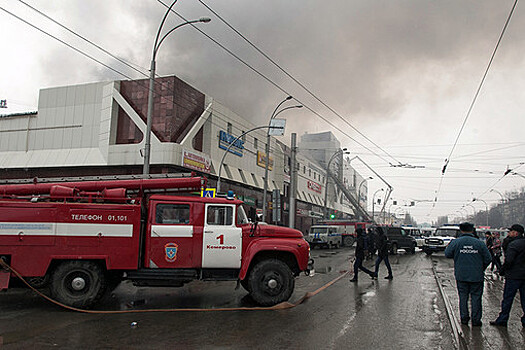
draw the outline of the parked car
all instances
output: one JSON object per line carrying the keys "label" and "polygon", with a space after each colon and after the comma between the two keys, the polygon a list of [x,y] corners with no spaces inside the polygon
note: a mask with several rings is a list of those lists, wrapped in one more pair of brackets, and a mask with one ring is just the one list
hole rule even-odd
{"label": "parked car", "polygon": [[410,227],[406,226],[408,227],[402,227],[408,235],[413,236],[416,241],[416,245],[418,248],[422,248],[424,246],[425,240],[426,235],[424,234],[422,230],[416,227]]}
{"label": "parked car", "polygon": [[384,231],[388,238],[390,246],[390,254],[396,254],[398,249],[404,249],[411,254],[415,254],[415,249],[417,245],[415,238],[411,236],[401,227],[381,227]]}

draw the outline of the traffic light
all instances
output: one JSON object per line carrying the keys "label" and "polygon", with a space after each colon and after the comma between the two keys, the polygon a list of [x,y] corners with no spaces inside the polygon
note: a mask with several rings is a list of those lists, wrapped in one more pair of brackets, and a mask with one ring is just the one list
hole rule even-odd
{"label": "traffic light", "polygon": [[335,219],[335,214],[331,214],[330,217],[330,219]]}

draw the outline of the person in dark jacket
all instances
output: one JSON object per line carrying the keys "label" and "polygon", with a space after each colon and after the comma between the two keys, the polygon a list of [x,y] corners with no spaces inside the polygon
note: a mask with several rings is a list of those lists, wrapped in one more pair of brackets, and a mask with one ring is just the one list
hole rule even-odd
{"label": "person in dark jacket", "polygon": [[515,223],[509,230],[508,237],[510,237],[505,250],[505,260],[499,273],[505,277],[502,305],[501,303],[501,311],[498,317],[495,321],[490,322],[491,325],[506,327],[510,314],[514,298],[518,290],[520,291],[520,300],[523,312],[521,319],[522,325],[525,329],[525,247],[524,226]]}
{"label": "person in dark jacket", "polygon": [[457,288],[459,297],[460,317],[462,324],[468,324],[470,319],[469,315],[468,304],[469,297],[471,298],[472,316],[472,326],[482,326],[482,298],[484,283],[484,272],[493,259],[486,245],[476,237],[474,235],[474,226],[470,223],[466,222],[459,225],[461,233],[459,238],[452,240],[445,250],[445,257],[454,259],[454,266]]}
{"label": "person in dark jacket", "polygon": [[371,258],[372,260],[376,250],[375,243],[376,238],[373,229],[369,229],[368,232],[367,236],[368,240],[368,251],[367,258],[371,260]]}
{"label": "person in dark jacket", "polygon": [[356,231],[357,238],[356,241],[355,253],[354,272],[354,277],[349,281],[354,282],[358,282],[358,270],[360,269],[366,273],[371,277],[375,276],[373,272],[365,268],[362,264],[364,260],[365,256],[365,239],[363,229],[359,228]]}
{"label": "person in dark jacket", "polygon": [[382,227],[376,227],[376,238],[375,245],[377,250],[378,256],[375,263],[375,270],[374,277],[377,278],[378,276],[380,261],[384,261],[388,271],[388,275],[384,278],[389,280],[393,279],[392,269],[391,268],[388,257],[388,239],[383,230]]}

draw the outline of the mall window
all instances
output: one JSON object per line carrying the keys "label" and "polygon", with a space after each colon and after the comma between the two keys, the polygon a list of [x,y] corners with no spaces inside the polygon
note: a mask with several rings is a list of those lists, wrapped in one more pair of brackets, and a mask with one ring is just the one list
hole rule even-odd
{"label": "mall window", "polygon": [[252,173],[251,173],[253,181],[254,181],[254,183],[257,187],[259,186],[256,176]]}
{"label": "mall window", "polygon": [[254,138],[254,149],[257,150],[258,148],[258,139],[256,138]]}
{"label": "mall window", "polygon": [[232,124],[228,122],[227,125],[227,133],[231,135],[232,133]]}
{"label": "mall window", "polygon": [[242,170],[240,169],[238,169],[239,172],[243,181],[243,183],[248,184],[248,183],[244,174]]}

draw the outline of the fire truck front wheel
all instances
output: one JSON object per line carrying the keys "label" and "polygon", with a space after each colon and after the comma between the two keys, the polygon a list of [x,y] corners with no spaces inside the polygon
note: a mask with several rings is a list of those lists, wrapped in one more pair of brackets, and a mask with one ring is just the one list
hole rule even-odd
{"label": "fire truck front wheel", "polygon": [[292,271],[285,262],[277,259],[267,259],[259,262],[252,268],[249,278],[249,286],[252,298],[260,305],[265,306],[271,306],[287,300],[289,299],[293,291],[295,282]]}
{"label": "fire truck front wheel", "polygon": [[54,298],[60,302],[73,307],[80,308],[88,308],[97,302],[102,296],[105,290],[105,285],[106,281],[104,271],[99,265],[94,262],[88,261],[67,261],[62,263],[57,267],[52,275],[51,284],[51,291]]}

